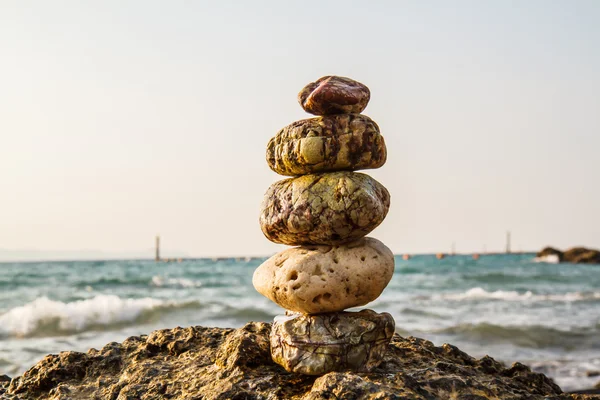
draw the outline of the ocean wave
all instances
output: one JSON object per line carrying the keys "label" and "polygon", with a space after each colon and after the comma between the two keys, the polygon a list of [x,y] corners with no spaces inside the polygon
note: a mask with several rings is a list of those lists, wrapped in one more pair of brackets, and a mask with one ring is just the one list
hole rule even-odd
{"label": "ocean wave", "polygon": [[149,320],[157,313],[163,312],[177,308],[183,308],[198,305],[194,302],[180,303],[150,298],[124,299],[114,295],[98,295],[92,298],[65,303],[44,297],[38,298],[31,302],[8,311],[0,316],[0,336],[32,337],[51,336],[88,330],[104,330]]}
{"label": "ocean wave", "polygon": [[[501,284],[499,285],[516,284],[526,282],[530,282],[534,284],[537,284],[541,282],[565,282],[566,278],[564,276],[553,274],[534,274],[530,275],[514,274],[499,272],[480,273],[477,270],[477,273],[465,273],[459,278],[462,280],[487,284]],[[572,279],[577,277],[569,277]]]}
{"label": "ocean wave", "polygon": [[586,328],[582,328],[566,331],[555,328],[540,325],[524,326],[503,326],[487,323],[480,323],[476,324],[461,324],[435,331],[436,334],[448,334],[455,335],[470,341],[475,341],[483,343],[500,342],[505,342],[522,347],[537,348],[546,348],[550,347],[568,350],[587,348],[598,348],[600,345],[597,341],[598,333],[598,326]]}
{"label": "ocean wave", "polygon": [[423,273],[423,269],[418,267],[404,266],[397,266],[395,269],[395,273],[398,274],[402,274],[406,275],[411,274],[421,274]]}
{"label": "ocean wave", "polygon": [[400,314],[408,315],[438,319],[440,319],[444,318],[442,315],[429,311],[421,309],[411,308],[404,308],[400,310]]}
{"label": "ocean wave", "polygon": [[138,277],[134,278],[110,278],[102,277],[98,279],[89,281],[84,280],[74,284],[74,286],[79,288],[98,287],[132,286],[148,287],[147,286],[175,288],[194,288],[202,286],[202,282],[184,278],[170,278],[159,275],[155,275],[151,279]]}
{"label": "ocean wave", "polygon": [[151,285],[157,287],[168,287],[191,288],[196,288],[202,286],[202,282],[184,278],[168,278],[160,276],[153,276],[151,281]]}
{"label": "ocean wave", "polygon": [[532,260],[537,263],[543,262],[541,263],[549,263],[556,264],[560,262],[559,256],[556,254],[551,254],[540,257],[536,257]]}
{"label": "ocean wave", "polygon": [[530,291],[523,292],[498,290],[496,291],[487,291],[479,286],[468,290],[462,293],[451,293],[431,296],[434,298],[457,301],[472,300],[487,299],[509,301],[546,301],[569,302],[600,300],[600,292],[572,292],[560,294],[535,294]]}
{"label": "ocean wave", "polygon": [[275,313],[264,310],[257,308],[236,308],[227,306],[220,314],[220,317],[227,318],[231,318],[238,319],[244,321],[272,321],[276,315]]}
{"label": "ocean wave", "polygon": [[128,286],[148,286],[148,278],[133,278],[129,279],[123,278],[112,278],[102,277],[95,280],[84,280],[74,283],[73,286],[78,288],[99,287],[103,287]]}

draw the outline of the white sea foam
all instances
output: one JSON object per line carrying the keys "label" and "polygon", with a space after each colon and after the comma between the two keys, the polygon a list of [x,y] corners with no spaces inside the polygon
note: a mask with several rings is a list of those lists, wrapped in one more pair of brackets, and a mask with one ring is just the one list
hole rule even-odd
{"label": "white sea foam", "polygon": [[550,254],[540,257],[535,257],[533,261],[537,263],[543,262],[545,263],[549,263],[556,264],[560,262],[559,256],[556,254]]}
{"label": "white sea foam", "polygon": [[497,290],[499,291],[487,291],[479,286],[468,290],[462,293],[457,293],[445,294],[434,296],[434,298],[441,298],[445,300],[463,301],[464,300],[491,299],[509,301],[562,301],[569,302],[593,300],[600,299],[600,292],[572,292],[560,294],[534,294],[530,291],[522,292]]}
{"label": "white sea foam", "polygon": [[161,307],[175,305],[175,303],[150,298],[124,299],[114,295],[99,295],[92,298],[67,303],[51,300],[46,297],[40,297],[29,303],[12,309],[0,316],[0,332],[13,336],[30,336],[64,332],[82,331],[91,326],[119,324],[134,321],[140,317],[142,313]]}
{"label": "white sea foam", "polygon": [[161,287],[175,287],[188,288],[201,287],[202,283],[199,281],[195,281],[190,279],[182,278],[166,278],[158,275],[152,277],[151,284],[152,286]]}

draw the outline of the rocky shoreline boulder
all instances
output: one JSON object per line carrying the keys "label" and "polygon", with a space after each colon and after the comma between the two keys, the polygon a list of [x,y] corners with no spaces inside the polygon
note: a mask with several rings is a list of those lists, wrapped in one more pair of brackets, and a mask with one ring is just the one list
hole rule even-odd
{"label": "rocky shoreline boulder", "polygon": [[563,252],[553,247],[546,247],[536,254],[537,258],[542,258],[550,256],[556,256],[559,262],[574,263],[596,264],[600,263],[600,251],[598,250],[581,247],[574,247]]}
{"label": "rocky shoreline boulder", "polygon": [[600,251],[581,247],[576,247],[568,250],[563,253],[563,262],[578,263],[582,263],[593,264],[600,263]]}
{"label": "rocky shoreline boulder", "polygon": [[68,352],[47,356],[22,375],[11,380],[0,375],[0,399],[48,399],[53,400],[66,399],[158,399],[293,399],[303,400],[334,399],[447,399],[468,400],[501,399],[527,400],[600,399],[600,396],[572,394],[566,394],[545,375],[533,372],[525,365],[517,363],[508,368],[488,356],[477,359],[448,344],[437,347],[428,341],[413,337],[404,338],[395,333],[380,365],[370,373],[333,372],[320,376],[311,376],[289,373],[271,360],[269,339],[272,324],[251,322],[239,329],[208,328],[200,326],[159,330],[147,335],[127,338],[123,343],[109,343],[100,350],[92,349],[86,353]]}

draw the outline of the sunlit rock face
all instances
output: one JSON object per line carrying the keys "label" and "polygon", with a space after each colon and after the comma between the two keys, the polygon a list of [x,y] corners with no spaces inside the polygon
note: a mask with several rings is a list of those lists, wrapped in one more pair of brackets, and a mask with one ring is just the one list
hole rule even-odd
{"label": "sunlit rock face", "polygon": [[[440,399],[580,400],[598,398],[593,396],[562,394],[561,389],[543,374],[533,372],[525,365],[516,363],[508,368],[488,356],[477,359],[448,344],[437,347],[429,341],[413,337],[404,338],[395,333],[385,348],[368,351],[360,346],[360,338],[365,343],[382,331],[370,328],[369,317],[365,317],[358,327],[343,325],[341,321],[332,323],[338,330],[324,336],[331,342],[338,337],[337,349],[331,345],[333,357],[351,347],[344,343],[344,335],[359,339],[357,352],[349,358],[361,367],[377,360],[375,354],[379,351],[380,365],[367,372],[329,372],[320,377],[288,372],[272,360],[272,351],[277,356],[283,347],[272,343],[278,329],[288,329],[283,322],[277,328],[267,323],[249,323],[240,329],[212,328],[199,326],[159,330],[146,335],[130,337],[121,343],[109,343],[101,349],[90,349],[87,353],[67,352],[47,356],[19,377],[10,378],[0,374],[0,399],[50,400],[95,399],[257,399],[315,400],[320,399],[378,399],[382,400],[405,399],[423,400]],[[294,360],[298,350],[292,348],[284,363]],[[383,316],[371,325],[378,328],[388,318]],[[304,325],[297,321],[298,327],[291,326],[290,332],[296,332]],[[383,331],[386,335],[391,327],[387,325]],[[365,359],[360,354],[369,354]],[[338,363],[331,368],[338,369]]]}

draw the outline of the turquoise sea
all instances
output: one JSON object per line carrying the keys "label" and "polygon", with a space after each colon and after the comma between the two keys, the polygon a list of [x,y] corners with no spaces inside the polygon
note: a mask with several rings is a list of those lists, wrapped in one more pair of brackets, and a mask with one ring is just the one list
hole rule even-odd
{"label": "turquoise sea", "polygon": [[[513,255],[482,255],[478,261],[467,255],[451,256],[438,261],[433,255],[415,256],[408,261],[397,257],[394,277],[381,297],[366,307],[391,313],[395,319],[398,333],[426,338],[438,345],[448,342],[475,356],[489,355],[506,363],[520,361],[552,377],[565,390],[589,388],[600,380],[600,352],[600,266],[544,263],[535,262],[533,254]],[[85,351],[91,347],[99,348],[109,342],[167,327],[198,325],[228,327],[238,327],[249,321],[270,321],[283,310],[256,292],[251,283],[253,271],[264,259],[200,259],[169,263],[156,263],[152,261],[88,261],[13,263],[0,263],[0,375],[17,376],[47,354],[67,350]]]}

